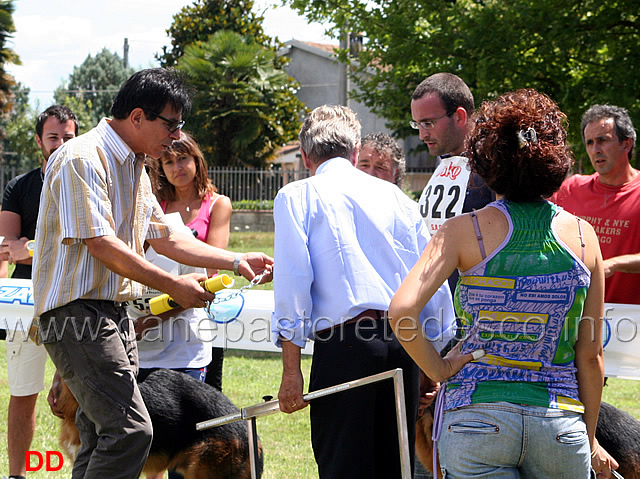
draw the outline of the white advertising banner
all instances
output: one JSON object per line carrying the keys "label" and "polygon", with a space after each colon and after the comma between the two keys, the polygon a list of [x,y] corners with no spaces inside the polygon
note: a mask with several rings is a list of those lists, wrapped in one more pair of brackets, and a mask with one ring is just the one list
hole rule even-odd
{"label": "white advertising banner", "polygon": [[[217,303],[210,308],[213,315],[210,321],[201,322],[196,333],[200,339],[211,341],[213,346],[230,349],[281,352],[273,343],[270,324],[274,303],[273,291],[263,290],[254,290],[244,291],[241,296],[236,294],[238,290],[228,289],[217,293]],[[28,330],[33,317],[32,280],[18,279],[0,279],[0,330],[6,330],[6,335],[10,338],[16,329],[24,331]],[[308,342],[302,354],[311,354],[313,342]],[[225,301],[229,296],[234,299]]]}
{"label": "white advertising banner", "polygon": [[[217,293],[218,303],[212,307],[213,318],[205,324],[201,325],[201,337],[209,338],[215,346],[230,349],[266,351],[280,351],[272,342],[270,322],[274,304],[273,291],[257,290],[244,291],[242,295],[234,294],[238,291],[231,289]],[[640,305],[607,304],[605,306],[605,325],[603,332],[605,371],[606,376],[630,379],[640,379]],[[10,338],[15,330],[28,330],[33,314],[32,281],[21,279],[0,279],[0,329],[6,330],[6,335]],[[309,355],[312,351],[312,342],[308,342],[303,352]],[[231,295],[231,300],[223,301]]]}
{"label": "white advertising banner", "polygon": [[640,379],[640,305],[633,305],[606,303],[604,308],[606,322],[603,331],[603,337],[605,368],[605,376],[632,379]]}

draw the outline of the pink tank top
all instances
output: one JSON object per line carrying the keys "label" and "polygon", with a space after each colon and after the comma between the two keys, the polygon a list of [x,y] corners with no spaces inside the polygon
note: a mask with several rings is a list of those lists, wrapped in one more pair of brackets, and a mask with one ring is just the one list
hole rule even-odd
{"label": "pink tank top", "polygon": [[[210,225],[210,217],[213,206],[220,196],[217,196],[213,202],[211,193],[207,193],[203,199],[197,217],[186,225],[189,228],[196,233],[196,238],[206,243]],[[162,200],[160,203],[163,212],[166,212],[167,202]]]}

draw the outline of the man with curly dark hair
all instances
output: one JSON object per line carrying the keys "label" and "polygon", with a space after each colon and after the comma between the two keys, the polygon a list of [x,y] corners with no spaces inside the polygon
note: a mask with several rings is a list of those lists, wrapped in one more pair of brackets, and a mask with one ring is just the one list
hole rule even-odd
{"label": "man with curly dark hair", "polygon": [[402,148],[390,135],[380,132],[376,132],[365,135],[362,139],[361,147],[356,165],[357,168],[366,173],[376,177],[395,184],[401,189],[406,171],[406,163]]}

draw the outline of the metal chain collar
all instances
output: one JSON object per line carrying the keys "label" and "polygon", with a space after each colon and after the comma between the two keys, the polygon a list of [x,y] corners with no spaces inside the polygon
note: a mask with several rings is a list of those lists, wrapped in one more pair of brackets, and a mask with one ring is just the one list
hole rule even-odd
{"label": "metal chain collar", "polygon": [[242,287],[237,291],[222,298],[215,297],[210,303],[209,301],[205,309],[205,310],[209,318],[213,320],[215,317],[214,313],[210,310],[212,305],[219,304],[225,302],[230,301],[242,295],[243,292],[252,288],[261,282],[261,281],[266,275],[270,273],[269,269],[264,271],[264,272],[256,276],[251,280],[249,284]]}

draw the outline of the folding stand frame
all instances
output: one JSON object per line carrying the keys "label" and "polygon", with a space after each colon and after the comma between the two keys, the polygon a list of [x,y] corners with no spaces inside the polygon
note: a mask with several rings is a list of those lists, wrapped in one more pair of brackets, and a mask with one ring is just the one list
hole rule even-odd
{"label": "folding stand frame", "polygon": [[[392,379],[394,383],[396,418],[397,419],[399,448],[401,456],[401,471],[403,479],[411,479],[410,459],[409,455],[405,400],[403,382],[403,372],[400,368],[391,370],[308,393],[303,396],[306,402],[314,399],[347,390],[385,380]],[[250,460],[252,479],[257,479],[257,441],[256,422],[257,418],[280,412],[278,399],[243,408],[237,413],[230,415],[212,419],[196,424],[196,430],[203,430],[243,420],[247,421],[249,436]]]}

